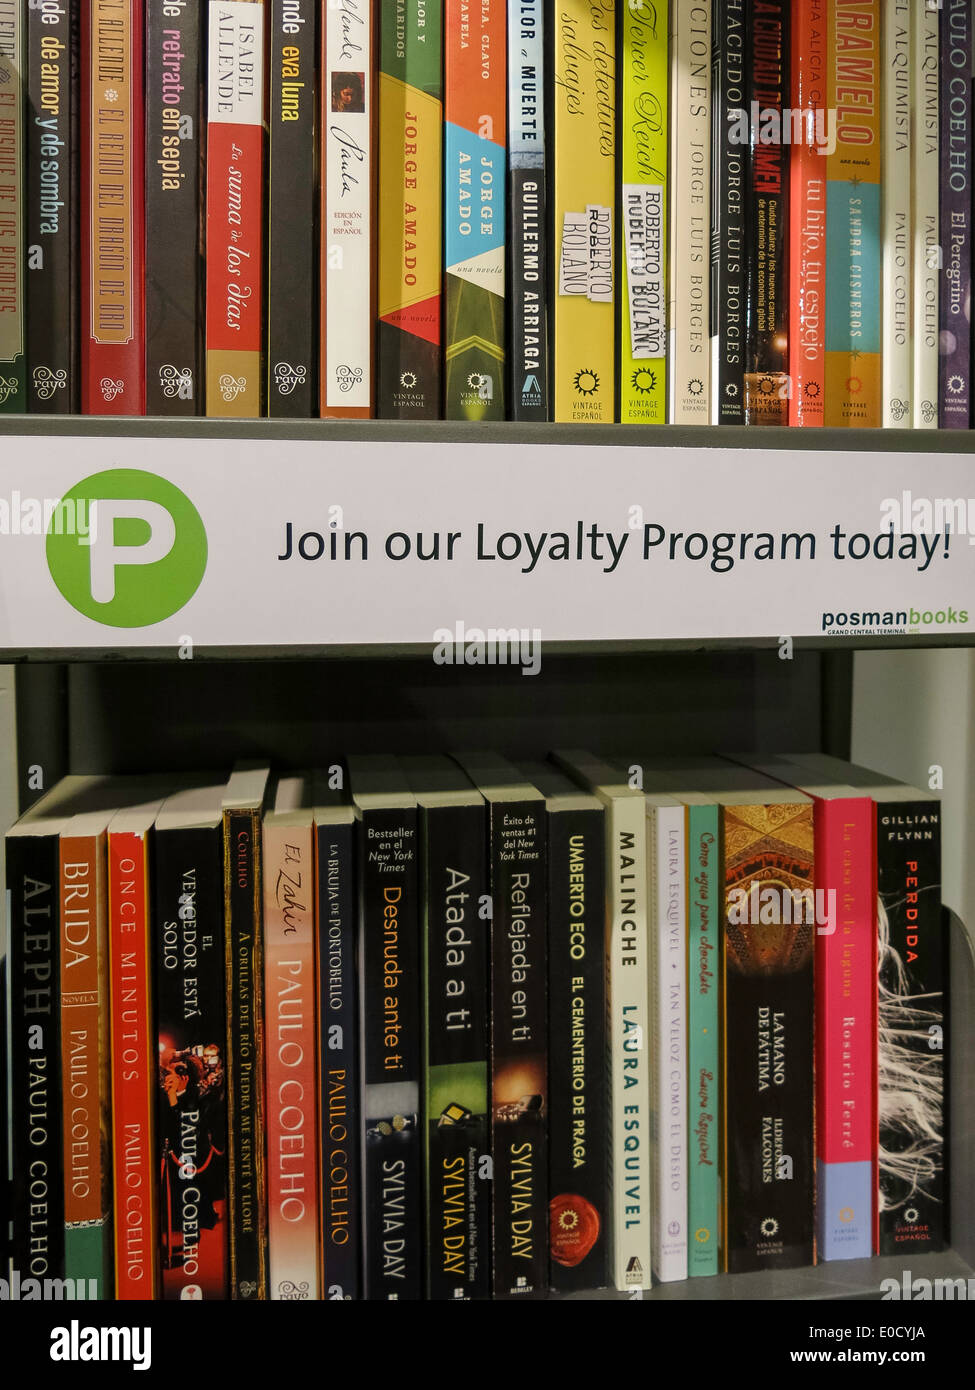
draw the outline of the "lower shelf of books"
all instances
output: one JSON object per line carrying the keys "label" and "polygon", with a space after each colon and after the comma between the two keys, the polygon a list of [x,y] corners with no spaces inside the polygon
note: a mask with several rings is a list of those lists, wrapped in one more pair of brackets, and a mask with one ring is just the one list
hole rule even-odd
{"label": "lower shelf of books", "polygon": [[89,1297],[374,1300],[625,1296],[657,1300],[923,1298],[975,1277],[975,973],[970,935],[941,905],[941,804],[938,797],[826,755],[610,759],[571,750],[516,764],[496,754],[349,756],[307,776],[244,763],[230,775],[67,776],[35,804],[7,834],[11,1279],[81,1281]]}

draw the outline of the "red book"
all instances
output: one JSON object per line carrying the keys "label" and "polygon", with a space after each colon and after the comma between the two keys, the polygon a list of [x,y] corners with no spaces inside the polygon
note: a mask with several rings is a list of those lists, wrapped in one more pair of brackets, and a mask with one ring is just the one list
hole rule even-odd
{"label": "red book", "polygon": [[158,1044],[154,1028],[150,984],[151,956],[149,936],[149,833],[161,805],[161,800],[118,812],[109,824],[108,847],[112,1105],[112,1142],[114,1177],[115,1297],[120,1300],[156,1298],[159,1286],[159,1263],[154,1122],[157,1096]]}
{"label": "red book", "polygon": [[85,0],[82,10],[82,117],[81,121],[82,255],[82,410],[89,415],[145,415],[145,250],[143,0]]}
{"label": "red book", "polygon": [[791,384],[788,417],[789,425],[821,426],[823,422],[825,383],[825,348],[827,125],[826,0],[795,0],[792,11],[792,108],[802,112],[803,141],[791,147],[790,178],[791,201],[789,263],[791,267],[789,369]]}
{"label": "red book", "polygon": [[206,226],[206,411],[209,416],[254,418],[261,415],[262,293],[263,259],[264,60],[264,0],[212,0],[209,7]]}

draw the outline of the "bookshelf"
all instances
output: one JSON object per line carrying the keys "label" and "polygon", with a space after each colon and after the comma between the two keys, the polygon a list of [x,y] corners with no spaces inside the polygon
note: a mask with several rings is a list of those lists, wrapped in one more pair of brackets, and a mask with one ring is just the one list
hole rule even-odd
{"label": "bookshelf", "polygon": [[[967,498],[973,446],[968,434],[889,432],[406,425],[385,422],[43,421],[27,418],[0,422],[0,497],[60,497],[76,480],[133,463],[181,486],[203,514],[209,543],[205,578],[186,606],[153,629],[105,626],[74,610],[55,586],[38,536],[6,534],[0,542],[0,659],[7,661],[0,690],[5,760],[0,762],[0,808],[6,823],[32,799],[30,769],[42,769],[45,788],[65,772],[135,772],[158,768],[223,767],[239,756],[262,756],[284,769],[320,764],[345,751],[435,751],[481,743],[523,759],[561,743],[646,753],[817,747],[919,782],[933,763],[946,767],[945,899],[951,908],[951,1031],[952,1250],[911,1264],[916,1276],[968,1278],[975,1269],[975,1221],[969,1176],[975,1167],[975,966],[965,921],[975,920],[975,874],[966,856],[975,804],[974,620],[907,632],[848,635],[817,631],[815,618],[834,601],[838,563],[824,555],[796,581],[776,570],[755,589],[677,560],[609,575],[581,559],[567,580],[555,560],[497,579],[498,561],[442,564],[433,578],[417,564],[383,567],[368,603],[360,603],[363,569],[320,572],[313,563],[277,589],[282,520],[308,506],[342,506],[346,529],[416,531],[432,513],[436,529],[468,532],[485,507],[515,530],[581,516],[622,532],[632,504],[655,516],[714,515],[724,505],[735,529],[826,533],[834,514],[864,527],[887,495]],[[902,1261],[875,1260],[772,1275],[728,1277],[657,1287],[650,1300],[855,1299],[871,1297]],[[541,629],[540,672],[527,678],[516,667],[438,665],[431,659],[434,631],[455,621]],[[946,604],[975,591],[975,548],[958,536],[923,582],[900,571],[890,583],[890,607]],[[260,631],[250,642],[230,606],[236,595]],[[816,486],[805,486],[805,455],[812,450],[819,470]],[[864,602],[875,603],[870,561],[862,561]],[[791,604],[801,622],[782,621]]]}

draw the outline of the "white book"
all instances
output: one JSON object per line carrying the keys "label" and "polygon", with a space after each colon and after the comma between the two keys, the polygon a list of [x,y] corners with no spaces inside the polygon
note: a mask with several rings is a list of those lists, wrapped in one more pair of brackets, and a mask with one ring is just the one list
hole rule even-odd
{"label": "white book", "polygon": [[882,370],[883,426],[909,428],[912,422],[913,376],[913,311],[912,280],[913,244],[911,187],[912,153],[911,108],[912,103],[911,0],[885,0],[883,23],[883,153],[882,176],[883,204],[883,315]]}
{"label": "white book", "polygon": [[646,793],[646,822],[650,931],[650,1002],[652,1037],[651,1108],[653,1118],[651,1160],[651,1253],[653,1274],[661,1282],[681,1281],[688,1277],[687,1217],[688,1209],[686,885],[686,819],[683,805],[669,795]]}
{"label": "white book", "polygon": [[938,373],[940,268],[941,258],[939,227],[940,169],[939,156],[939,34],[940,0],[911,0],[913,18],[912,57],[913,119],[912,184],[914,219],[913,242],[913,357],[914,361],[912,403],[913,425],[917,428],[937,428],[938,418]]}
{"label": "white book", "polygon": [[322,6],[323,48],[321,146],[322,151],[321,270],[323,287],[320,401],[321,415],[370,414],[373,397],[373,353],[375,310],[373,235],[374,18],[371,0],[343,0]]}
{"label": "white book", "polygon": [[711,6],[694,0],[673,0],[671,7],[671,48],[670,215],[668,309],[670,364],[668,375],[668,418],[671,423],[708,424],[710,416],[710,204],[711,182]]}
{"label": "white book", "polygon": [[581,751],[555,753],[557,764],[601,801],[606,811],[606,877],[609,914],[607,979],[610,1052],[611,1141],[610,1148],[611,1267],[615,1286],[622,1292],[651,1287],[650,1200],[650,1153],[651,1147],[646,827],[643,792],[628,785],[622,771]]}

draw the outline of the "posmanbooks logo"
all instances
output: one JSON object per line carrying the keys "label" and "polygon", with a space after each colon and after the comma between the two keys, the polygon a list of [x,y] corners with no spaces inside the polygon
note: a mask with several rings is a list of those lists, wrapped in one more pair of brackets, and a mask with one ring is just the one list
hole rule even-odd
{"label": "posmanbooks logo", "polygon": [[170,482],[148,471],[117,469],[96,473],[76,484],[61,501],[73,503],[75,515],[86,514],[90,525],[71,534],[50,524],[47,531],[46,552],[49,571],[62,596],[79,612],[98,623],[125,628],[150,626],[171,617],[190,600],[202,580],[207,564],[207,536],[201,517],[188,497]]}

